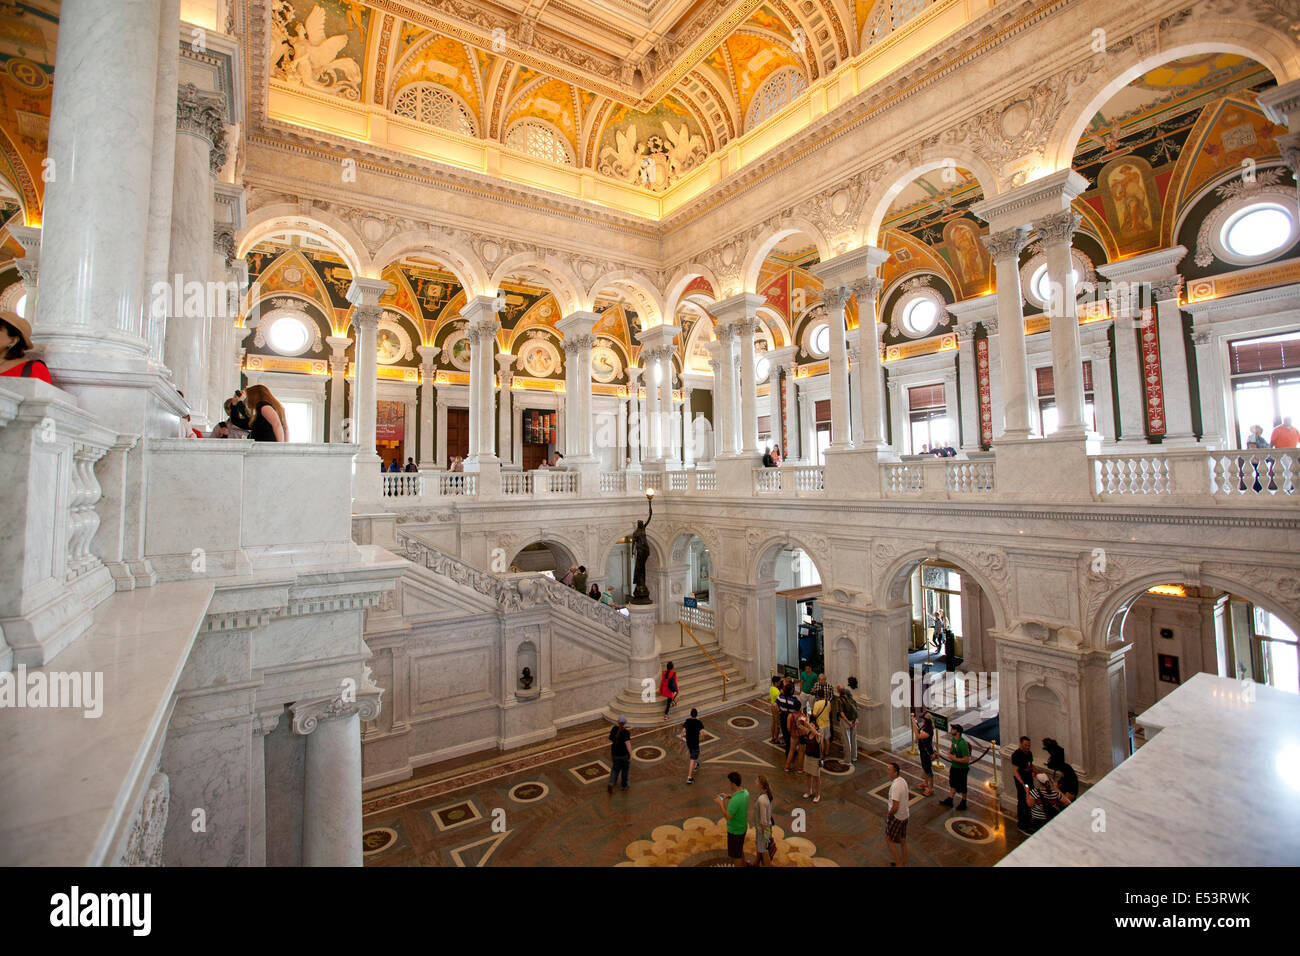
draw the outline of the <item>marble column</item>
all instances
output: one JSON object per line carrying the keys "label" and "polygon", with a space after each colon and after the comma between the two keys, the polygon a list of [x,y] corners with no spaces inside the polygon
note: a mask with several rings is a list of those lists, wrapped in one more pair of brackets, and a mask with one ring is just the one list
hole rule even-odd
{"label": "marble column", "polygon": [[1173,446],[1186,446],[1195,444],[1190,411],[1190,380],[1179,300],[1183,282],[1181,275],[1173,275],[1152,282],[1152,292],[1156,305],[1166,430],[1162,444]]}
{"label": "marble column", "polygon": [[[158,54],[153,119],[153,155],[146,241],[145,292],[170,289],[170,261],[177,118],[172,106],[178,99],[178,44],[181,0],[161,0],[161,27],[158,34]],[[150,362],[159,365],[163,364],[167,307],[146,308],[145,334]]]}
{"label": "marble column", "polygon": [[437,461],[436,468],[446,470],[449,466],[449,458],[447,436],[448,402],[444,399],[439,397],[436,401],[436,455]]}
{"label": "marble column", "polygon": [[1214,334],[1207,329],[1193,326],[1193,340],[1197,363],[1201,410],[1202,434],[1201,444],[1211,449],[1235,448],[1239,440],[1227,424],[1225,403],[1224,384],[1227,379],[1224,368],[1226,347],[1216,343]]}
{"label": "marble column", "polygon": [[852,443],[859,447],[863,441],[863,426],[859,382],[862,375],[861,354],[858,344],[858,330],[851,330],[847,336],[847,355],[849,366],[849,403]]}
{"label": "marble column", "polygon": [[1088,347],[1087,354],[1091,364],[1096,424],[1096,428],[1106,442],[1113,443],[1116,437],[1110,367],[1110,347],[1105,341]]}
{"label": "marble column", "polygon": [[436,371],[434,365],[441,348],[429,345],[419,345],[417,351],[421,358],[420,421],[419,455],[418,466],[421,472],[433,470],[443,467],[440,458],[436,455],[434,441],[435,409],[435,385]]}
{"label": "marble column", "polygon": [[662,372],[660,383],[660,437],[663,456],[667,462],[675,458],[673,437],[674,427],[673,402],[673,368],[672,359],[675,351],[671,345],[664,345],[657,350]]}
{"label": "marble column", "polygon": [[[45,194],[43,211],[42,279],[33,332],[56,381],[78,394],[81,377],[93,388],[101,383],[97,371],[126,376],[146,362],[144,269],[147,255],[162,3],[158,0],[82,0],[64,4],[60,11],[58,58],[74,68],[60,70],[53,86],[46,169],[53,174]],[[211,194],[204,204],[209,227],[196,239],[206,250],[211,244]],[[106,409],[100,401],[94,405],[98,414]],[[104,154],[111,143],[111,162]]]}
{"label": "marble column", "polygon": [[801,455],[799,460],[805,465],[817,465],[816,422],[815,405],[805,386],[798,389],[798,409],[800,432]]}
{"label": "marble column", "polygon": [[225,162],[224,97],[187,84],[179,87],[174,165],[174,191],[170,245],[170,289],[154,289],[151,308],[158,309],[164,301],[169,305],[164,343],[164,361],[189,403],[196,421],[207,420],[208,359],[214,317],[208,307],[208,284],[212,278],[210,265],[214,225],[213,203],[215,176]]}
{"label": "marble column", "polygon": [[755,350],[755,336],[758,320],[748,313],[745,318],[735,323],[739,334],[740,360],[741,418],[741,453],[746,454],[758,454],[757,409],[757,392]]}
{"label": "marble column", "polygon": [[1144,380],[1140,347],[1136,331],[1142,321],[1134,297],[1126,295],[1118,305],[1117,317],[1114,322],[1116,374],[1120,411],[1119,433],[1121,445],[1148,445],[1144,417]]}
{"label": "marble column", "polygon": [[646,410],[648,438],[646,462],[662,462],[663,456],[661,434],[660,405],[660,392],[658,380],[662,375],[658,349],[649,349],[645,352]]}
{"label": "marble column", "polygon": [[345,295],[354,307],[351,319],[355,334],[354,359],[355,367],[352,415],[355,440],[359,446],[354,473],[354,497],[368,500],[379,496],[382,463],[377,451],[376,441],[377,395],[377,328],[382,312],[379,301],[392,285],[383,279],[354,278]]}
{"label": "marble column", "polygon": [[832,423],[830,449],[846,449],[852,446],[848,392],[847,350],[844,315],[846,303],[852,293],[847,286],[835,286],[823,290],[822,300],[825,306],[830,338],[828,373],[829,377]]}
{"label": "marble column", "polygon": [[348,362],[346,355],[346,350],[353,340],[345,337],[330,336],[325,339],[331,350],[330,365],[331,372],[330,391],[329,442],[341,444],[344,440],[342,423],[345,416],[345,385]]}
{"label": "marble column", "polygon": [[616,435],[616,455],[615,470],[622,471],[628,466],[628,431],[629,411],[628,407],[630,399],[627,395],[619,398],[617,402]]}
{"label": "marble column", "polygon": [[695,437],[692,418],[691,401],[692,389],[683,380],[682,391],[683,398],[681,410],[682,448],[681,462],[684,468],[694,467],[696,458]]}
{"label": "marble column", "polygon": [[640,471],[644,442],[644,422],[639,380],[643,370],[637,366],[628,367],[628,441],[629,449],[627,457],[631,457],[631,469]]}
{"label": "marble column", "polygon": [[304,866],[361,866],[363,861],[362,847],[361,780],[362,772],[360,726],[362,720],[374,720],[379,714],[379,694],[357,693],[355,700],[338,697],[296,703],[291,707],[294,733],[307,737],[305,750],[302,861]]}
{"label": "marble column", "polygon": [[960,377],[960,391],[961,451],[968,456],[981,450],[979,411],[979,391],[976,368],[974,326],[968,323],[957,326],[958,358]]}
{"label": "marble column", "polygon": [[1059,416],[1058,436],[1062,438],[1084,438],[1087,432],[1078,313],[1071,240],[1081,221],[1080,215],[1071,208],[1039,219],[1035,224],[1046,254],[1050,293],[1050,326],[1055,406]]}
{"label": "marble column", "polygon": [[950,443],[956,447],[959,437],[956,433],[959,427],[958,420],[958,411],[959,399],[957,385],[957,373],[955,368],[950,368],[943,372],[942,383],[944,388],[945,414],[950,423]]}
{"label": "marble column", "polygon": [[38,297],[39,264],[41,239],[41,228],[23,225],[16,222],[7,225],[8,233],[23,247],[24,256],[14,261],[26,295],[22,316],[31,322],[35,314]]}
{"label": "marble column", "polygon": [[911,453],[916,453],[916,449],[910,449],[910,431],[907,426],[909,418],[908,398],[896,377],[889,380],[890,405],[892,428],[892,446],[895,454],[900,455]]}
{"label": "marble column", "polygon": [[1029,437],[1033,418],[1030,412],[1031,397],[1028,384],[1023,307],[1023,295],[1020,282],[1019,255],[1029,239],[1029,229],[1019,226],[982,237],[996,268],[998,322],[1005,424],[1003,434],[1011,440]]}
{"label": "marble column", "polygon": [[992,418],[992,438],[995,443],[1005,431],[1005,404],[1003,398],[1003,380],[1000,341],[998,333],[998,319],[990,318],[982,321],[986,331],[988,344],[990,407]]}
{"label": "marble column", "polygon": [[507,353],[499,353],[496,357],[499,385],[498,426],[499,456],[504,463],[510,460],[513,452],[513,445],[511,437],[512,403],[511,385],[513,378],[512,366],[514,361],[514,356]]}
{"label": "marble column", "polygon": [[266,819],[266,780],[265,737],[274,731],[282,714],[282,710],[254,713],[251,730],[252,740],[251,766],[252,770],[249,806],[249,848],[248,855],[249,865],[256,867],[267,866]]}
{"label": "marble column", "polygon": [[662,324],[636,334],[646,360],[647,413],[650,430],[650,451],[645,461],[660,469],[665,466],[670,445],[672,405],[672,357],[674,353],[674,339],[681,329],[671,324]]}
{"label": "marble column", "polygon": [[880,278],[872,276],[851,286],[858,307],[859,323],[859,349],[863,370],[857,381],[863,424],[862,446],[870,449],[885,448],[883,423],[884,408],[880,352],[881,326],[877,319],[879,295],[883,284]]}
{"label": "marble column", "polygon": [[596,313],[589,311],[577,311],[561,319],[555,326],[563,336],[566,355],[566,386],[565,399],[566,423],[566,454],[570,465],[593,462],[592,394],[591,353],[596,340],[592,330],[601,317]]}
{"label": "marble column", "polygon": [[735,439],[736,431],[736,416],[738,412],[734,403],[735,388],[734,384],[735,364],[734,346],[736,335],[734,326],[720,325],[715,329],[718,345],[719,381],[720,387],[718,407],[714,409],[719,423],[714,435],[720,440],[717,453],[719,457],[734,455],[738,450]]}
{"label": "marble column", "polygon": [[800,410],[797,403],[796,390],[796,378],[797,366],[792,355],[781,367],[782,377],[782,385],[785,395],[785,410],[784,414],[788,421],[783,421],[786,445],[782,446],[784,461],[802,461],[803,447],[800,431]]}
{"label": "marble column", "polygon": [[470,344],[469,425],[471,448],[466,470],[477,471],[480,464],[500,463],[495,454],[493,405],[494,353],[495,336],[500,329],[496,311],[496,298],[491,296],[478,296],[468,301],[459,314],[468,322],[467,337]]}

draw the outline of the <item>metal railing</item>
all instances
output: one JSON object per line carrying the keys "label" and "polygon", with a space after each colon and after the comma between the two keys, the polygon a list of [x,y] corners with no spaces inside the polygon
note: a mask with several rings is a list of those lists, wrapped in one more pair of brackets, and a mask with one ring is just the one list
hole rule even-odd
{"label": "metal railing", "polygon": [[[679,631],[684,635],[689,635],[691,639],[704,655],[709,662],[718,670],[722,680],[722,700],[726,702],[726,694],[728,677],[725,671],[700,643],[689,625],[679,620]],[[683,635],[680,646],[684,646],[684,637]]]}

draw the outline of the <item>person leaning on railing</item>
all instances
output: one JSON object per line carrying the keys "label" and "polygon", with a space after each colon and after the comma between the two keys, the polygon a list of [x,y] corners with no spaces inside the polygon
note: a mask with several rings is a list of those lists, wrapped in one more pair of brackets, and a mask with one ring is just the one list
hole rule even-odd
{"label": "person leaning on railing", "polygon": [[25,359],[25,354],[32,349],[31,332],[30,324],[15,312],[0,311],[0,376],[34,378],[52,384],[48,368],[44,362],[37,359]]}

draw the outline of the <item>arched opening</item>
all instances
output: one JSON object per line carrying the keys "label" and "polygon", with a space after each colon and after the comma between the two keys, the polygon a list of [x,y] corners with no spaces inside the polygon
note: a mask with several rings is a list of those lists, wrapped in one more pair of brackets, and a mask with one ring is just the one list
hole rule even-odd
{"label": "arched opening", "polygon": [[708,632],[711,640],[715,629],[714,604],[712,600],[713,558],[704,540],[694,533],[688,532],[677,536],[671,547],[667,565],[662,569],[660,591],[674,608],[674,616],[697,632]]}
{"label": "arched opening", "polygon": [[760,565],[760,587],[765,581],[771,588],[772,614],[768,615],[759,614],[760,642],[769,642],[773,673],[797,677],[809,664],[814,674],[825,672],[828,661],[823,628],[818,603],[823,593],[823,576],[813,557],[797,545],[787,544],[774,547]]}
{"label": "arched opening", "polygon": [[[554,541],[538,541],[529,544],[520,549],[510,561],[510,572],[543,572],[558,580],[564,577],[568,570],[579,563],[568,548]],[[588,578],[588,589],[596,577],[589,573]]]}

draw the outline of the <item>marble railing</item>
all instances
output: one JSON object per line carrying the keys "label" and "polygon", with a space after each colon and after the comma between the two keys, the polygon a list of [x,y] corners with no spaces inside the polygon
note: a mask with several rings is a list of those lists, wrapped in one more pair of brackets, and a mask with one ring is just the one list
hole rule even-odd
{"label": "marble railing", "polygon": [[699,605],[695,607],[688,607],[683,605],[678,608],[678,616],[680,621],[695,629],[713,631],[715,627],[713,607]]}
{"label": "marble railing", "polygon": [[397,545],[402,556],[423,568],[492,599],[502,612],[513,612],[543,604],[568,611],[622,639],[622,644],[630,641],[630,619],[626,615],[544,575],[536,574],[507,577],[478,569],[399,529],[396,533]]}
{"label": "marble railing", "polygon": [[477,496],[477,477],[474,473],[444,472],[437,475],[437,493],[439,497]]}
{"label": "marble railing", "polygon": [[1173,448],[1166,452],[1092,456],[1094,498],[1116,498],[1176,496],[1181,499],[1209,497],[1221,502],[1300,504],[1300,453],[1293,449],[1254,449],[1209,451],[1196,448]]}
{"label": "marble railing", "polygon": [[501,478],[502,494],[509,497],[518,496],[532,496],[534,488],[533,479],[535,472],[503,472]]}
{"label": "marble railing", "polygon": [[886,494],[896,494],[919,493],[924,489],[924,483],[920,462],[905,462],[903,463],[887,463],[882,465],[882,487]]}
{"label": "marble railing", "polygon": [[823,466],[784,466],[779,468],[754,468],[753,473],[753,488],[755,494],[792,494],[799,496],[825,494],[825,474]]}
{"label": "marble railing", "polygon": [[418,496],[423,494],[423,475],[416,473],[382,473],[381,477],[382,481],[382,493],[383,497],[402,496]]}
{"label": "marble railing", "polygon": [[1212,494],[1238,498],[1267,498],[1300,501],[1297,491],[1297,483],[1300,478],[1300,452],[1296,449],[1248,449],[1238,451],[1234,450],[1210,453],[1211,490]]}
{"label": "marble railing", "polygon": [[995,491],[995,467],[992,461],[945,461],[947,487],[950,492],[989,493]]}
{"label": "marble railing", "polygon": [[[97,470],[111,449],[118,457],[136,444],[135,436],[118,436],[76,405],[67,393],[40,380],[13,378],[0,387],[0,488],[0,526],[6,530],[0,556],[0,619],[6,620],[0,639],[0,671],[14,665],[41,666],[82,634],[91,623],[91,611],[116,589],[113,577],[102,559],[97,538],[102,522],[98,509],[105,494]],[[121,481],[120,462],[109,470]]]}
{"label": "marble railing", "polygon": [[1173,484],[1168,459],[1159,454],[1097,456],[1092,458],[1095,482],[1095,492],[1099,495],[1157,495],[1173,493]]}

